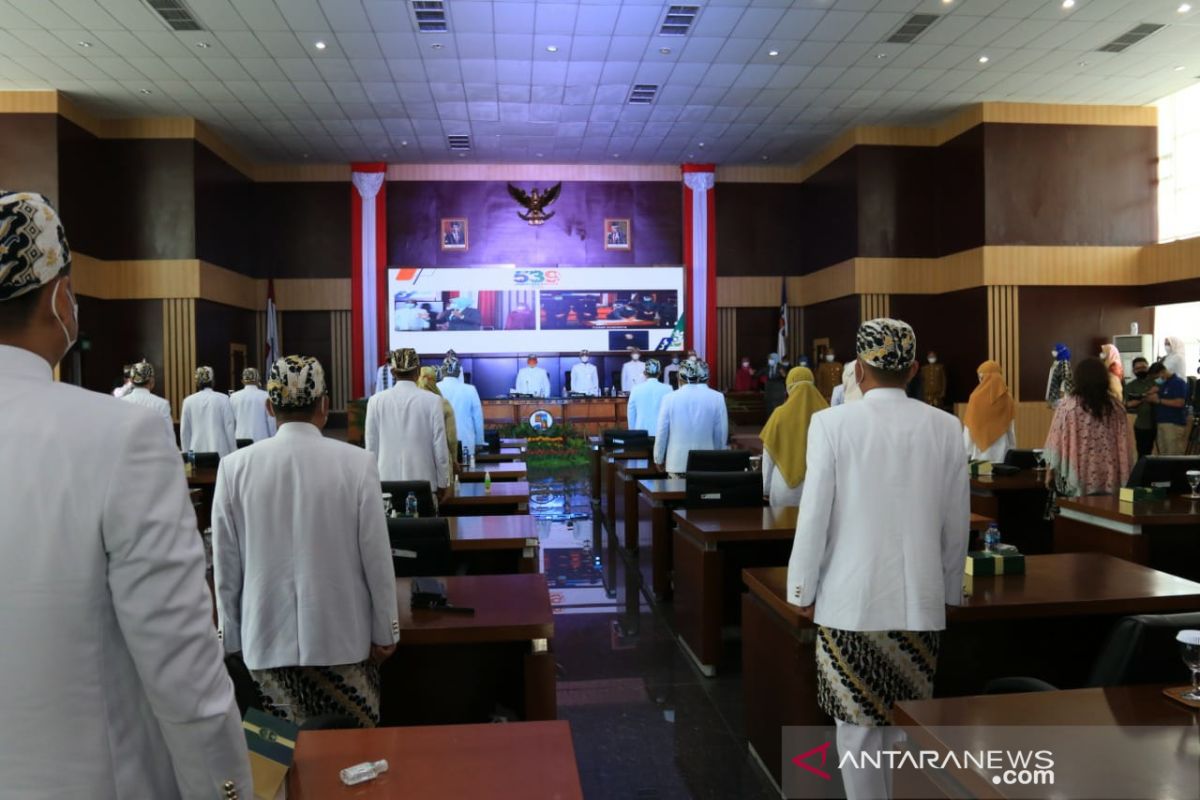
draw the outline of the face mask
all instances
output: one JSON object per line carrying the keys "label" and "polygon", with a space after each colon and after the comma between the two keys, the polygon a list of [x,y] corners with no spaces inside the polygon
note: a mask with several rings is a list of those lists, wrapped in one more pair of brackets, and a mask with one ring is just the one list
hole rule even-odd
{"label": "face mask", "polygon": [[631,355],[631,360],[635,362],[640,361],[640,354],[638,353],[634,353],[632,354]]}
{"label": "face mask", "polygon": [[580,359],[581,363],[588,363],[589,359],[589,356],[584,355],[586,356],[581,356]]}
{"label": "face mask", "polygon": [[1052,358],[1058,359],[1058,355],[1057,351],[1051,351],[1051,354]]}
{"label": "face mask", "polygon": [[750,366],[750,362],[748,361],[743,361],[741,364],[742,368],[749,368]]}
{"label": "face mask", "polygon": [[677,365],[679,364],[679,359],[677,356],[672,358],[672,364]]}
{"label": "face mask", "polygon": [[835,360],[835,355],[833,354],[827,354],[825,357],[825,361],[828,363],[833,363]]}
{"label": "face mask", "polygon": [[[59,281],[55,286],[52,298],[52,312],[55,318],[63,332],[67,342],[67,351],[75,344],[76,338],[71,335],[68,328],[59,315],[57,308],[57,296],[59,289],[66,281]],[[78,303],[72,295],[73,318],[78,328]]]}
{"label": "face mask", "polygon": [[1164,346],[1165,352],[1170,353],[1174,350],[1170,344],[1165,344]]}
{"label": "face mask", "polygon": [[929,364],[935,364],[938,360],[936,356],[928,356],[927,360]]}
{"label": "face mask", "polygon": [[1143,379],[1147,376],[1148,372],[1147,370],[1135,370],[1134,375],[1139,379]]}
{"label": "face mask", "polygon": [[1165,384],[1165,379],[1160,377],[1155,379],[1154,382],[1156,385],[1161,386]]}

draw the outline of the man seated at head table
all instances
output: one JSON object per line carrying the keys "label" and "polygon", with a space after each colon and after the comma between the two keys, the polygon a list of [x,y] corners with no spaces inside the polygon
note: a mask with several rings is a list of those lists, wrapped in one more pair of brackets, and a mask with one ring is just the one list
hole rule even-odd
{"label": "man seated at head table", "polygon": [[[955,417],[905,395],[905,387],[916,373],[916,337],[911,327],[899,320],[877,319],[862,323],[857,334],[855,371],[864,399],[815,413],[809,425],[805,483],[787,579],[788,602],[812,609],[817,628],[816,667],[818,704],[836,721],[839,754],[892,750],[903,737],[891,726],[894,702],[930,698],[946,605],[961,605],[970,515],[967,459],[961,445],[961,426]],[[890,770],[843,769],[843,779],[849,799],[891,797]]]}
{"label": "man seated at head table", "polygon": [[220,634],[227,654],[241,653],[270,712],[299,725],[321,714],[352,718],[361,727],[374,727],[379,721],[379,664],[393,653],[400,634],[394,574],[378,471],[369,451],[322,436],[330,407],[323,369],[317,358],[292,355],[272,364],[268,382],[269,407],[279,426],[275,436],[231,455],[220,462],[213,502],[213,547]]}

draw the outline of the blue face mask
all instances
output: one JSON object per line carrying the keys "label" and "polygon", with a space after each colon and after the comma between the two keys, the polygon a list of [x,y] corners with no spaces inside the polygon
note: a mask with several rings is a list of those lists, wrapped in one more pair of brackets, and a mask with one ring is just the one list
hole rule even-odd
{"label": "blue face mask", "polygon": [[1154,382],[1156,385],[1161,386],[1165,384],[1165,379],[1160,377],[1155,379]]}

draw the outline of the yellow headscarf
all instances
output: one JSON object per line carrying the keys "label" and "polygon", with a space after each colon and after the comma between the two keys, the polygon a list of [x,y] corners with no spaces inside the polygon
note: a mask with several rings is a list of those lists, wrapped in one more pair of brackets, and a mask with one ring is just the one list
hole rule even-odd
{"label": "yellow headscarf", "polygon": [[986,450],[1005,434],[1015,417],[1015,403],[1001,374],[1001,368],[998,363],[989,360],[980,365],[977,371],[982,377],[981,384],[971,393],[963,421],[977,447],[981,450]]}
{"label": "yellow headscarf", "polygon": [[438,373],[436,368],[431,366],[422,366],[416,383],[418,387],[439,396],[442,403],[448,450],[450,454],[451,464],[455,463],[457,457],[458,443],[457,428],[453,408],[441,393],[437,386],[437,379]]}
{"label": "yellow headscarf", "polygon": [[441,393],[437,386],[437,369],[431,366],[423,366],[420,370],[419,376],[417,380],[417,385],[421,388],[441,396]]}
{"label": "yellow headscarf", "polygon": [[815,386],[812,372],[806,367],[794,367],[787,373],[786,382],[788,400],[774,411],[760,434],[765,449],[770,455],[789,487],[795,487],[805,478],[807,466],[806,461],[807,437],[811,416],[817,412],[830,406]]}

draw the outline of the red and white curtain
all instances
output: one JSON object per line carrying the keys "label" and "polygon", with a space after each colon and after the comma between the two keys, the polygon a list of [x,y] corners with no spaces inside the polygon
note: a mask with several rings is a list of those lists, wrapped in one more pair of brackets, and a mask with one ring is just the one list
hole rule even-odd
{"label": "red and white curtain", "polygon": [[380,163],[352,164],[352,324],[351,337],[352,359],[352,390],[356,398],[372,394],[377,368],[387,351],[387,324],[386,303],[388,293],[386,279],[386,164]]}
{"label": "red and white curtain", "polygon": [[684,189],[684,257],[686,280],[687,307],[684,339],[703,361],[715,360],[717,353],[716,273],[715,268],[716,245],[715,206],[715,166],[710,164],[701,165],[687,164],[682,166]]}

